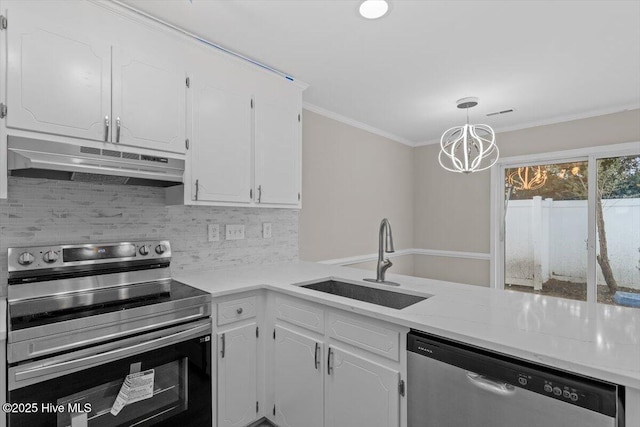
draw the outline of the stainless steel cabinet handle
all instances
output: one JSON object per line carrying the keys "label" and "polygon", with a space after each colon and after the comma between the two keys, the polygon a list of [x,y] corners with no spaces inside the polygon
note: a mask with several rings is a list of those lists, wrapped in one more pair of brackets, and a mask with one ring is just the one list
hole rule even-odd
{"label": "stainless steel cabinet handle", "polygon": [[261,203],[261,199],[262,189],[260,184],[258,187],[258,198],[257,202],[260,203]]}
{"label": "stainless steel cabinet handle", "polygon": [[515,387],[507,383],[494,380],[479,374],[469,371],[468,370],[466,375],[470,382],[478,387],[491,392],[501,395],[511,395],[515,393],[516,389]]}
{"label": "stainless steel cabinet handle", "polygon": [[120,141],[121,122],[120,117],[117,117],[116,122],[116,143],[119,143]]}
{"label": "stainless steel cabinet handle", "polygon": [[319,350],[320,348],[319,343],[316,342],[315,345],[314,361],[314,365],[316,370],[319,369]]}
{"label": "stainless steel cabinet handle", "polygon": [[109,136],[109,127],[110,125],[109,116],[107,115],[104,120],[105,131],[104,140],[106,142],[108,142]]}
{"label": "stainless steel cabinet handle", "polygon": [[243,309],[244,308],[240,307],[236,310],[237,314],[242,314],[243,310]]}
{"label": "stainless steel cabinet handle", "polygon": [[221,358],[224,358],[225,356],[226,345],[225,340],[225,336],[224,332],[221,336]]}
{"label": "stainless steel cabinet handle", "polygon": [[333,369],[331,364],[332,356],[332,350],[329,346],[328,352],[327,365],[327,374],[330,375],[331,375]]}

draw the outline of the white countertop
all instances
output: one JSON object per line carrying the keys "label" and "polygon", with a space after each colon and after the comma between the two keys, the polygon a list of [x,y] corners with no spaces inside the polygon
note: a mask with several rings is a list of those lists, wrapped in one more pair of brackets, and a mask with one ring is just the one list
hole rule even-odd
{"label": "white countertop", "polygon": [[401,283],[400,288],[363,282],[359,284],[390,290],[432,294],[430,298],[401,310],[397,310],[294,286],[294,284],[328,278],[340,278],[359,281],[365,277],[375,277],[375,272],[306,262],[290,263],[178,274],[175,279],[210,292],[215,297],[257,289],[268,289],[420,330],[550,366],[640,389],[640,309],[588,303],[578,301],[391,274],[387,273],[387,279]]}

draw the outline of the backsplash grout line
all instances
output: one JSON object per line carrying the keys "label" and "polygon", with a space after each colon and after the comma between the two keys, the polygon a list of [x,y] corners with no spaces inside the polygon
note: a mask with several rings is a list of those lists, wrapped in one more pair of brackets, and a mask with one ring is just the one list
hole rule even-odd
{"label": "backsplash grout line", "polygon": [[[288,209],[240,208],[192,206],[165,206],[164,192],[163,188],[85,183],[39,179],[9,177],[8,198],[0,201],[0,296],[6,296],[7,276],[7,248],[25,246],[96,241],[106,242],[126,240],[167,239],[171,242],[173,254],[172,268],[174,272],[280,262],[297,260],[299,256],[299,210]],[[242,240],[224,241],[224,228],[225,224],[244,224],[246,239]],[[207,242],[207,224],[220,224],[221,241]],[[261,239],[263,221],[272,223],[273,235],[272,239]]]}

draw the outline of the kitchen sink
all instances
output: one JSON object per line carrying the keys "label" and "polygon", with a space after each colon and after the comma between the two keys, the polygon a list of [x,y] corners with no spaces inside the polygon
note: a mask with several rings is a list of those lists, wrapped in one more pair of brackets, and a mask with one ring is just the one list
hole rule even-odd
{"label": "kitchen sink", "polygon": [[365,286],[333,280],[324,281],[300,286],[301,287],[344,297],[387,307],[397,309],[402,309],[428,298],[430,296],[419,296]]}

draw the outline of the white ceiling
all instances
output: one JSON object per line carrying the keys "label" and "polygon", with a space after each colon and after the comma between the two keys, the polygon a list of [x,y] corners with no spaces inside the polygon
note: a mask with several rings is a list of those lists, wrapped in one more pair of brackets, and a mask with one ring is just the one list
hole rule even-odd
{"label": "white ceiling", "polygon": [[[446,128],[465,122],[465,112],[456,108],[455,100],[473,95],[480,98],[479,106],[470,110],[471,123],[487,123],[499,131],[602,114],[640,107],[640,1],[523,1],[443,1],[391,0],[391,13],[372,22],[357,15],[358,0],[124,0],[130,5],[218,44],[271,66],[310,84],[303,97],[309,109],[324,110],[364,124],[401,142],[415,144],[436,141]],[[488,118],[484,114],[514,107],[514,113]]]}

